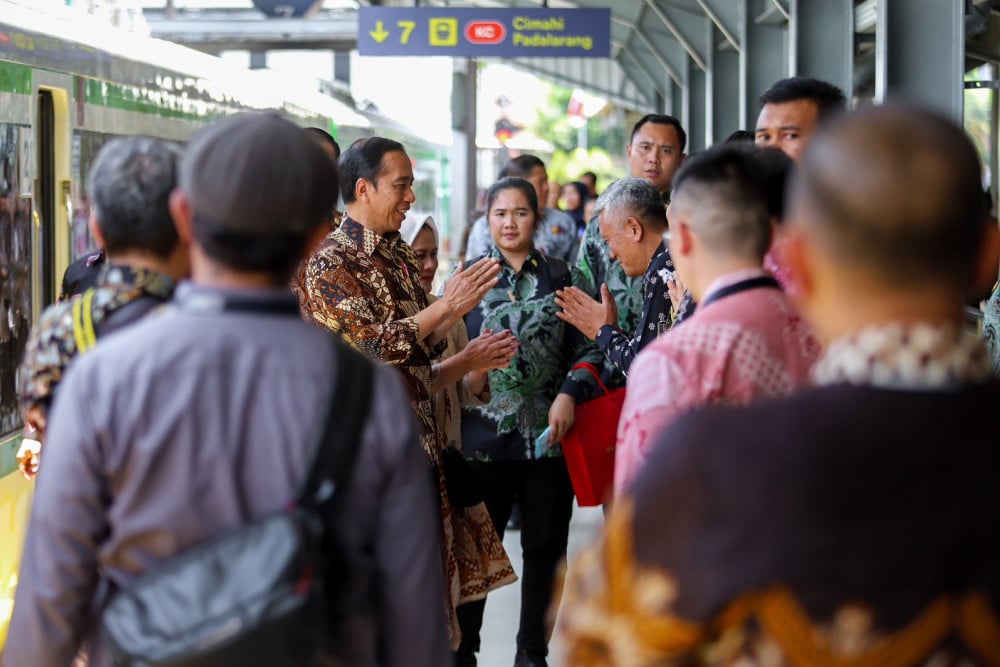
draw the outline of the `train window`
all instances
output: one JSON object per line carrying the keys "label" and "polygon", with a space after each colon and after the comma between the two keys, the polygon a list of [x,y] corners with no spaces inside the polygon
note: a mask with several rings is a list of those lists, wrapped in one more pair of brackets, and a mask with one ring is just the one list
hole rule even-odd
{"label": "train window", "polygon": [[16,397],[16,369],[22,357],[32,322],[31,239],[32,200],[28,196],[31,185],[20,182],[30,173],[31,130],[26,126],[0,123],[0,434],[9,435],[19,430],[21,426]]}
{"label": "train window", "polygon": [[90,205],[87,193],[89,171],[99,151],[105,144],[114,139],[116,135],[90,131],[76,130],[73,135],[72,158],[73,177],[72,181],[73,215],[70,243],[72,260],[91,253],[96,249],[96,244],[88,228],[88,221],[90,213]]}
{"label": "train window", "polygon": [[[106,144],[120,135],[84,130],[77,130],[73,132],[72,145],[72,185],[73,219],[71,223],[71,235],[70,239],[71,261],[94,252],[97,248],[96,243],[89,230],[90,203],[88,194],[89,180],[89,172],[99,152]],[[179,142],[169,142],[181,147]]]}

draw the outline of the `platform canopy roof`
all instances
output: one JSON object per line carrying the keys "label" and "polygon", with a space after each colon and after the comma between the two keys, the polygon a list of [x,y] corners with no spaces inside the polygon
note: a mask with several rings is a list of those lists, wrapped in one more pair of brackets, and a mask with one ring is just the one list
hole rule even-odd
{"label": "platform canopy roof", "polygon": [[[802,73],[832,81],[847,91],[864,90],[874,82],[876,20],[881,0],[328,0],[305,18],[267,19],[246,0],[246,8],[237,8],[232,0],[224,7],[193,11],[148,8],[144,11],[154,35],[211,52],[235,49],[258,51],[301,48],[349,51],[357,45],[358,6],[432,7],[555,8],[609,8],[611,12],[611,59],[516,58],[506,62],[571,87],[579,87],[637,111],[683,110],[676,113],[714,115],[729,107],[741,127],[756,104],[756,98],[767,84],[784,76]],[[989,62],[1000,60],[1000,0],[974,0],[966,5],[964,33],[968,43],[967,52]],[[917,23],[911,28],[922,35],[933,33],[936,27]],[[923,7],[939,0],[920,0]],[[917,11],[917,18],[934,15]]]}
{"label": "platform canopy roof", "polygon": [[[611,59],[520,58],[512,60],[512,64],[573,87],[579,87],[611,99],[624,106],[643,111],[669,108],[672,97],[686,90],[691,66],[703,72],[709,67],[712,49],[737,51],[741,48],[740,29],[744,11],[754,12],[751,21],[783,23],[788,21],[790,0],[660,0],[548,0],[545,6],[556,8],[611,8]],[[468,6],[537,8],[543,5],[536,0],[474,0],[466,3],[453,0],[424,0],[423,6]]]}

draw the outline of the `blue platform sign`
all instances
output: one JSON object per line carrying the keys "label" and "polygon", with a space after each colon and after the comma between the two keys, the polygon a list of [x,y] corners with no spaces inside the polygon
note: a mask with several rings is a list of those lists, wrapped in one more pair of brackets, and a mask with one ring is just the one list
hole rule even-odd
{"label": "blue platform sign", "polygon": [[357,42],[360,55],[371,56],[531,57],[605,58],[610,56],[610,9],[508,8],[386,7],[360,7]]}

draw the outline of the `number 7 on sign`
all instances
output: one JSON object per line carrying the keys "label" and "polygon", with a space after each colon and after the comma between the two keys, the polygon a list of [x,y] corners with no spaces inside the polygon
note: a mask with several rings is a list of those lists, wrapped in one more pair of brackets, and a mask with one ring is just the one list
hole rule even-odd
{"label": "number 7 on sign", "polygon": [[402,34],[400,38],[400,43],[404,45],[408,43],[409,38],[417,23],[413,21],[401,21],[403,20],[397,22],[397,26],[403,30]]}

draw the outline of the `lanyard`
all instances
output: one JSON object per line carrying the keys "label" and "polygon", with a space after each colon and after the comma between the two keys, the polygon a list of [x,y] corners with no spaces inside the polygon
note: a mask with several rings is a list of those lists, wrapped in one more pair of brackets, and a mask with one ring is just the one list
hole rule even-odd
{"label": "lanyard", "polygon": [[771,288],[781,290],[780,284],[771,276],[762,276],[738,282],[713,292],[697,306],[703,308],[713,302],[728,296],[742,292],[762,287]]}

